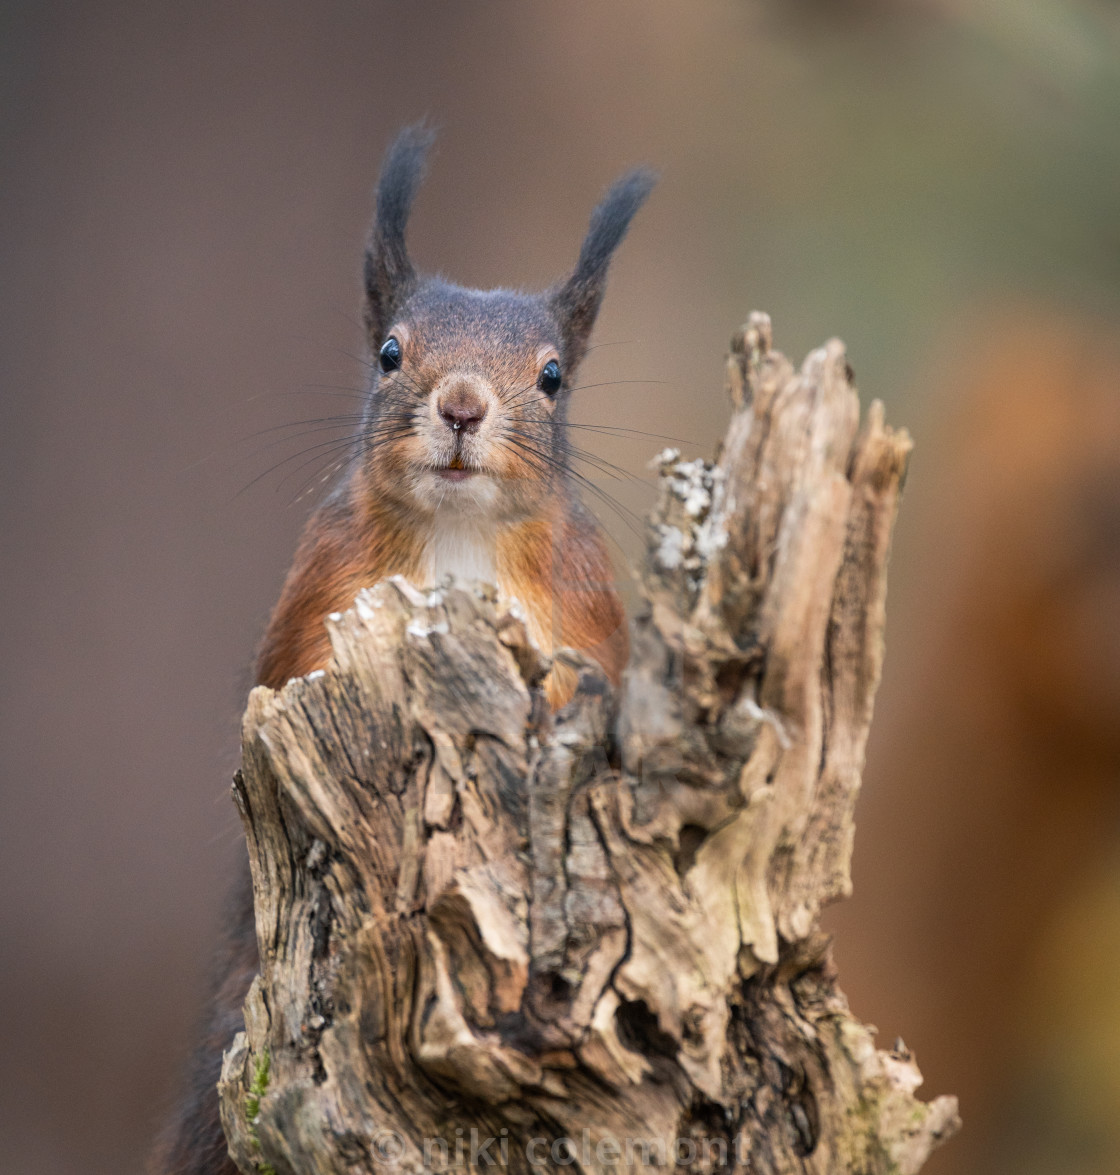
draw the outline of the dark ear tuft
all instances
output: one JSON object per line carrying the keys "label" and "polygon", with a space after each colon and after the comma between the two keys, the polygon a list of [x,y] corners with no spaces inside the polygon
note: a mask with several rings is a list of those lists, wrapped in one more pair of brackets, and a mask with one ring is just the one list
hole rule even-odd
{"label": "dark ear tuft", "polygon": [[407,251],[405,233],[412,205],[424,174],[427,156],[435,137],[435,132],[422,122],[401,130],[385,154],[377,189],[376,216],[366,251],[364,271],[366,298],[365,317],[371,345],[375,350],[381,346],[394,314],[415,285],[416,275]]}
{"label": "dark ear tuft", "polygon": [[572,372],[582,358],[603,297],[607,272],[612,255],[624,237],[633,217],[649,195],[656,181],[656,174],[647,168],[638,168],[617,180],[593,212],[575,271],[552,296],[552,305],[559,317],[564,334],[564,364],[566,372]]}

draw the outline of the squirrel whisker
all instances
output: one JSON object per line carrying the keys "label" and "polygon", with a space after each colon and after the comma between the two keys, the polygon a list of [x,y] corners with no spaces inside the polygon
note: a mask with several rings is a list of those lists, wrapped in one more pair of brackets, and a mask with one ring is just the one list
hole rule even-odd
{"label": "squirrel whisker", "polygon": [[532,466],[536,462],[536,468],[543,472],[546,468],[558,472],[563,476],[570,478],[617,513],[626,526],[636,535],[641,535],[642,519],[590,479],[563,462],[514,434],[508,432],[503,434],[503,438],[524,454],[526,463]]}
{"label": "squirrel whisker", "polygon": [[[286,474],[277,487],[278,491],[290,477],[294,476],[319,457],[329,456],[332,449],[348,449],[352,447],[355,453],[361,451],[372,452],[375,446],[363,447],[371,439],[385,444],[413,430],[411,425],[398,425],[393,429],[361,431],[306,447],[274,464],[255,477],[239,491],[237,497],[245,493],[257,483],[291,462],[309,454],[315,454],[310,459]],[[297,438],[287,437],[280,442],[272,442],[265,448]]]}

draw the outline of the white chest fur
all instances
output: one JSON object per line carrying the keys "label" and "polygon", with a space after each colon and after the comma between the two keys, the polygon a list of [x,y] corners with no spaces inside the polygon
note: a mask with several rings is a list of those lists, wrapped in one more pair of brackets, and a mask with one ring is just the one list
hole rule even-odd
{"label": "white chest fur", "polygon": [[441,515],[437,512],[424,551],[424,566],[425,586],[433,586],[448,575],[470,580],[481,580],[492,584],[496,582],[495,555],[496,535],[492,527],[480,527],[456,514]]}

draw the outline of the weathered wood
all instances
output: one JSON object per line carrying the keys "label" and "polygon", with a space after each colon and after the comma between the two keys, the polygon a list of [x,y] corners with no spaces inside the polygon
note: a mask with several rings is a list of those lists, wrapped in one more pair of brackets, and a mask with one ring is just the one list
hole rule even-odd
{"label": "weathered wood", "polygon": [[238,1165],[288,1175],[505,1166],[629,1170],[652,1165],[756,1172],[914,1172],[958,1124],[955,1099],[916,1100],[919,1073],[908,1053],[876,1051],[870,1031],[849,1015],[816,920],[822,905],[848,892],[855,803],[881,660],[887,549],[910,444],[873,403],[863,428],[842,345],[834,341],[810,354],[799,373],[771,347],[769,319],[757,314],[735,339],[727,370],[733,417],[714,465],[663,452],[630,666],[618,699],[592,663],[577,663],[580,686],[570,706],[552,716],[537,686],[547,668],[518,617],[483,586],[453,583],[426,594],[397,579],[363,592],[350,612],[330,618],[333,668],[274,691],[255,689],[244,720],[244,763],[235,786],[252,862],[262,969],[246,1003],[246,1027],[227,1051],[221,1086],[223,1121]]}

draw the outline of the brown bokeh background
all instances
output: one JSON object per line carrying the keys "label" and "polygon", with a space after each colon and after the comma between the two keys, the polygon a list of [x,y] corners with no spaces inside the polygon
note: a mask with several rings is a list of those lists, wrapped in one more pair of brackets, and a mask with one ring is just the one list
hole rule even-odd
{"label": "brown bokeh background", "polygon": [[[0,707],[0,1167],[26,1175],[138,1172],[186,1050],[240,837],[228,790],[251,654],[307,511],[305,456],[271,469],[324,436],[279,426],[348,409],[331,391],[361,385],[357,271],[379,154],[399,125],[426,114],[442,126],[439,152],[411,233],[418,262],[471,284],[545,285],[571,264],[593,200],[623,166],[650,161],[664,177],[617,260],[591,359],[575,419],[681,437],[689,454],[707,453],[725,423],[721,358],[732,328],[755,306],[772,312],[779,346],[797,358],[832,333],[845,338],[865,398],[877,396],[918,441],[892,563],[887,665],[860,809],[853,899],[829,914],[844,984],[856,1013],[915,1048],[931,1093],[959,1092],[966,1131],[928,1165],[933,1175],[1120,1172],[1120,331],[1120,8],[1104,0],[817,1],[287,2],[5,2],[0,16],[2,188]],[[651,499],[644,460],[664,442],[590,436],[587,446],[632,470],[636,480],[603,486],[638,513]],[[624,516],[603,515],[627,558],[638,548]]]}

